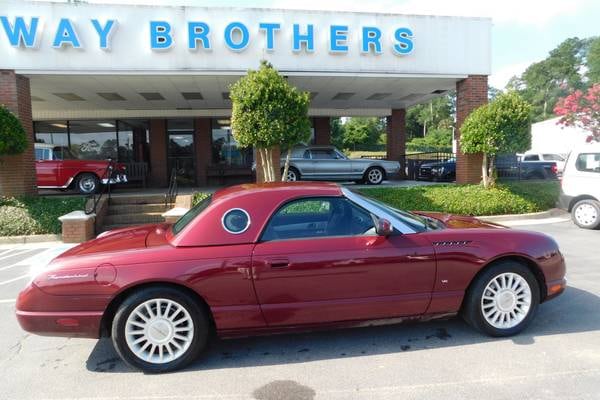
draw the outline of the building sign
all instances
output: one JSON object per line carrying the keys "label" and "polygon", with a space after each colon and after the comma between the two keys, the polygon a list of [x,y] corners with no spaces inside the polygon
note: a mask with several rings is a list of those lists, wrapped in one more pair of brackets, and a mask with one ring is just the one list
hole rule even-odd
{"label": "building sign", "polygon": [[[226,25],[223,32],[212,32],[210,25],[203,21],[191,21],[186,23],[187,46],[188,50],[211,50],[216,40],[214,36],[220,36],[220,41],[230,50],[236,52],[244,51],[255,38],[247,25],[241,22],[231,22]],[[77,49],[85,49],[85,45],[79,38],[78,30],[83,29],[93,30],[97,36],[95,45],[102,50],[110,50],[110,43],[118,25],[118,19],[80,21],[80,27],[69,18],[60,18],[55,32],[50,32],[51,46],[56,49],[68,46]],[[312,24],[301,25],[293,22],[291,40],[287,47],[295,53],[303,51],[315,52],[315,31],[323,31],[327,33],[328,50],[332,53],[347,53],[351,44],[349,35],[350,27],[346,25],[330,25],[323,29]],[[43,34],[39,16],[27,19],[18,15],[12,19],[5,15],[0,15],[0,21],[7,41],[12,47],[31,49],[38,48]],[[174,44],[174,36],[171,22],[163,20],[151,20],[148,25],[149,47],[153,50],[169,50]],[[360,46],[361,53],[370,53],[379,54],[383,52],[382,40],[383,30],[376,26],[360,26]],[[282,29],[281,23],[271,22],[260,22],[253,28],[253,34],[258,30],[263,48],[270,52],[284,46],[276,40],[277,33]],[[412,30],[407,27],[394,28],[390,49],[397,55],[406,55],[412,52],[414,47]]]}
{"label": "building sign", "polygon": [[47,71],[58,73],[117,71],[131,73],[158,71],[182,73],[238,73],[258,66],[259,60],[266,59],[282,71],[320,73],[427,74],[445,75],[490,74],[490,19],[340,12],[228,8],[139,6],[68,3],[30,2],[6,0],[0,10],[0,43],[1,67],[32,73]]}

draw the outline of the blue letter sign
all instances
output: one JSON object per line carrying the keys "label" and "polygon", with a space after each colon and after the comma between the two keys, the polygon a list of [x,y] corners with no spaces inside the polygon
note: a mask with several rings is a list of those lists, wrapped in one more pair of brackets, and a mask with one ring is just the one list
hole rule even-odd
{"label": "blue letter sign", "polygon": [[167,49],[172,46],[173,41],[172,37],[170,33],[171,27],[169,23],[164,21],[150,21],[150,35],[151,49],[156,50],[160,50]]}
{"label": "blue letter sign", "polygon": [[[225,27],[224,38],[227,46],[232,50],[237,51],[241,51],[248,46],[249,40],[249,32],[247,28],[243,23],[239,22],[232,22]],[[241,37],[238,43],[235,43],[233,39],[233,31],[238,31]]]}
{"label": "blue letter sign", "polygon": [[39,18],[35,17],[31,18],[31,22],[28,28],[25,23],[23,17],[16,17],[14,26],[11,25],[6,16],[0,16],[0,21],[1,21],[5,32],[8,38],[10,45],[14,47],[19,47],[23,43],[26,48],[32,48],[36,46],[37,29]]}
{"label": "blue letter sign", "polygon": [[202,47],[207,50],[211,49],[210,41],[208,35],[210,31],[209,27],[206,23],[202,22],[188,22],[188,47],[191,51],[197,49],[197,42],[200,41],[202,42]]}

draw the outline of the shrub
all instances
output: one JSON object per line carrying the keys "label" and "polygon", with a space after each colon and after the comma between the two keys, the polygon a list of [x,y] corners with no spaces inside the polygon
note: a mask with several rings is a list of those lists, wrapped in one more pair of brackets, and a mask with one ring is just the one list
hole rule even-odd
{"label": "shrub", "polygon": [[559,193],[559,183],[554,181],[547,182],[517,182],[501,184],[486,190],[482,185],[445,185],[423,186],[407,188],[387,188],[365,189],[360,191],[366,194],[400,209],[420,211],[435,211],[476,216],[506,214],[518,214],[543,211],[554,207]]}
{"label": "shrub", "polygon": [[194,206],[199,203],[206,198],[210,196],[210,193],[204,192],[196,192],[193,194],[192,201],[192,206]]}
{"label": "shrub", "polygon": [[0,105],[0,156],[5,155],[11,155],[23,153],[27,147],[27,135],[18,118],[4,106]]}
{"label": "shrub", "polygon": [[0,196],[0,236],[7,236],[41,234],[57,234],[61,233],[61,223],[57,218],[72,211],[84,209],[85,199],[78,197],[63,198],[51,197],[23,197],[17,198]]}

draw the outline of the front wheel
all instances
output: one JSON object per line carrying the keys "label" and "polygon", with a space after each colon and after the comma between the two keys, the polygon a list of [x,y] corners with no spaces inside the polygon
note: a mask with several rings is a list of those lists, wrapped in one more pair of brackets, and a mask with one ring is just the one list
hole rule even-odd
{"label": "front wheel", "polygon": [[208,318],[205,313],[195,300],[185,293],[169,287],[156,287],[144,289],[135,293],[123,302],[116,313],[112,326],[112,339],[114,347],[121,358],[130,366],[145,372],[158,373],[176,370],[184,367],[196,359],[202,349],[206,346],[209,330]]}
{"label": "front wheel", "polygon": [[365,173],[365,179],[368,184],[373,185],[377,185],[382,183],[384,178],[384,172],[381,168],[377,167],[370,167]]}
{"label": "front wheel", "polygon": [[529,324],[533,317],[540,301],[540,292],[539,285],[535,277],[527,267],[519,263],[507,261],[492,266],[481,274],[473,284],[467,293],[463,307],[462,316],[472,327],[488,335],[496,337],[502,337],[514,335],[522,331]]}
{"label": "front wheel", "polygon": [[[293,167],[289,167],[288,172],[286,177],[286,181],[290,182],[294,182],[300,180],[300,173]],[[282,171],[282,175],[284,171],[284,169],[283,168]]]}
{"label": "front wheel", "polygon": [[571,212],[572,218],[575,224],[581,228],[588,229],[597,229],[600,225],[600,202],[593,200],[589,199],[585,199],[580,201],[576,203]]}

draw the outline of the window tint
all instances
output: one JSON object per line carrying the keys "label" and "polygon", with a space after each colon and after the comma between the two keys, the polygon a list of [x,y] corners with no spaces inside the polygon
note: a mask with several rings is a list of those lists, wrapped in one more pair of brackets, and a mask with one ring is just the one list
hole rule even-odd
{"label": "window tint", "polygon": [[35,148],[35,159],[38,160],[44,160],[44,149],[37,148],[36,150]]}
{"label": "window tint", "polygon": [[173,226],[172,230],[175,235],[177,234],[194,219],[206,209],[210,204],[212,200],[212,195],[203,199],[192,208],[177,221]]}
{"label": "window tint", "polygon": [[578,155],[576,162],[576,167],[578,171],[591,172],[600,173],[600,153],[583,153]]}
{"label": "window tint", "polygon": [[539,161],[539,155],[535,154],[529,154],[531,155],[527,155],[524,157],[524,161]]}
{"label": "window tint", "polygon": [[296,200],[288,203],[279,209],[272,217],[262,236],[262,241],[342,236],[369,235],[375,235],[374,220],[370,213],[344,198],[332,197],[334,198],[309,198]]}
{"label": "window tint", "polygon": [[336,159],[336,156],[334,151],[330,149],[313,149],[314,150],[311,150],[313,159]]}

